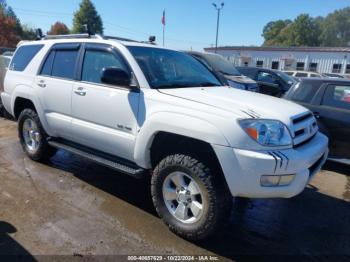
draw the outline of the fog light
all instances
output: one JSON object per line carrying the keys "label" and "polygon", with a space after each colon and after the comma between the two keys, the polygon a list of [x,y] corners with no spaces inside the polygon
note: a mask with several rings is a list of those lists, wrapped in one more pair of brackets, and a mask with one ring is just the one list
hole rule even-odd
{"label": "fog light", "polygon": [[279,186],[286,186],[290,184],[294,179],[295,175],[283,175],[283,177],[282,175],[279,183]]}
{"label": "fog light", "polygon": [[266,187],[286,186],[288,186],[293,180],[295,176],[296,175],[265,175],[261,176],[261,182],[260,180],[261,186]]}

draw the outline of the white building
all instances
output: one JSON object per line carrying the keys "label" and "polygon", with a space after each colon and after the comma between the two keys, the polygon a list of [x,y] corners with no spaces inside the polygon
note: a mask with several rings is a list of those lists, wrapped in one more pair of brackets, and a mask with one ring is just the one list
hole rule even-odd
{"label": "white building", "polygon": [[[222,55],[232,62],[236,66],[248,66],[270,68],[280,70],[289,70],[312,71],[322,73],[331,73],[350,74],[350,47],[346,48],[310,47],[292,47],[288,48],[278,47],[243,47],[233,46],[231,47],[218,47],[217,53]],[[215,52],[215,48],[205,48],[205,51],[210,52]]]}

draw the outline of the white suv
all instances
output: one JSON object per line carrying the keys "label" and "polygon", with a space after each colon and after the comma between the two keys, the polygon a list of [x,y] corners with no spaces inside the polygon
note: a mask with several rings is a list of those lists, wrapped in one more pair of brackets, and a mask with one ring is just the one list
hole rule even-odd
{"label": "white suv", "polygon": [[232,196],[255,198],[289,198],[300,193],[326,160],[328,152],[328,139],[318,131],[316,121],[312,113],[299,105],[276,98],[222,86],[216,77],[203,65],[187,54],[149,44],[105,38],[98,36],[73,36],[60,39],[43,39],[38,41],[22,43],[17,49],[5,79],[5,91],[1,95],[5,107],[18,121],[19,138],[24,150],[30,158],[37,161],[47,159],[60,148],[80,155],[124,173],[137,177],[149,176],[151,193],[156,210],[171,230],[188,239],[195,240],[202,239],[212,234],[228,215],[231,205]]}

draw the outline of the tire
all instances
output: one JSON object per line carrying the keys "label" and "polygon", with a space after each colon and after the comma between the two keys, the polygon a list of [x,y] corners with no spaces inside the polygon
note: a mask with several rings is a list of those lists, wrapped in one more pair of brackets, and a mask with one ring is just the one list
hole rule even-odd
{"label": "tire", "polygon": [[[18,133],[21,145],[24,151],[28,156],[31,159],[35,161],[46,161],[54,155],[57,151],[56,149],[50,146],[47,142],[48,137],[41,124],[39,117],[35,111],[31,109],[24,109],[21,113],[18,119]],[[29,133],[29,131],[24,131],[24,128],[28,127],[27,123],[31,123],[32,129],[30,130],[34,131],[32,137],[35,141],[35,145],[28,143],[28,139],[31,140]]]}
{"label": "tire", "polygon": [[[181,154],[176,154],[165,157],[155,168],[151,180],[151,192],[154,205],[158,214],[173,232],[186,239],[193,241],[198,241],[209,237],[222,225],[229,216],[231,206],[232,198],[225,183],[220,178],[219,174],[213,174],[209,168],[204,164],[195,158]],[[183,176],[182,183],[187,184],[187,189],[191,192],[185,191],[181,196],[181,192],[176,191],[177,200],[168,200],[175,197],[173,194],[174,186],[178,188],[173,180],[179,180],[177,176]],[[183,212],[179,212],[180,216],[177,213],[178,209],[184,210],[184,204],[187,208],[183,217]],[[190,184],[194,181],[196,185],[194,190],[190,190]],[[200,197],[195,195],[196,191],[200,191]],[[191,199],[184,200],[189,193]],[[201,209],[197,208],[192,211],[193,207],[201,206]],[[170,192],[168,197],[168,191]]]}

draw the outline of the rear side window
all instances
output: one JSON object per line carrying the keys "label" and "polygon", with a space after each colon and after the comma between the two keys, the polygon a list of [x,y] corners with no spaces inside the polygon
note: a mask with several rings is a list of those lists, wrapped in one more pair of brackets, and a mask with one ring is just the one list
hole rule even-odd
{"label": "rear side window", "polygon": [[11,62],[10,69],[10,70],[15,71],[24,71],[28,65],[39,51],[42,49],[43,45],[26,45],[18,48]]}
{"label": "rear side window", "polygon": [[237,68],[240,73],[252,79],[255,79],[256,77],[256,71],[254,70],[241,68]]}
{"label": "rear side window", "polygon": [[294,91],[292,96],[292,100],[295,101],[299,102],[310,103],[316,93],[319,89],[321,85],[321,82],[301,82],[295,86]]}
{"label": "rear side window", "polygon": [[56,50],[55,52],[55,56],[54,61],[52,67],[52,71],[51,75],[55,77],[63,78],[68,79],[74,79],[75,71],[75,67],[78,55],[78,50],[71,50],[67,49],[69,50]]}
{"label": "rear side window", "polygon": [[350,110],[350,86],[332,85],[331,85],[327,87],[323,100],[323,105],[342,109]]}
{"label": "rear side window", "polygon": [[277,78],[273,75],[269,73],[265,72],[259,72],[257,79],[257,81],[259,81],[267,83],[271,83],[273,84],[278,82]]}
{"label": "rear side window", "polygon": [[53,62],[54,60],[55,52],[54,50],[50,52],[49,56],[47,56],[46,60],[43,66],[40,74],[43,75],[50,76],[51,74]]}

